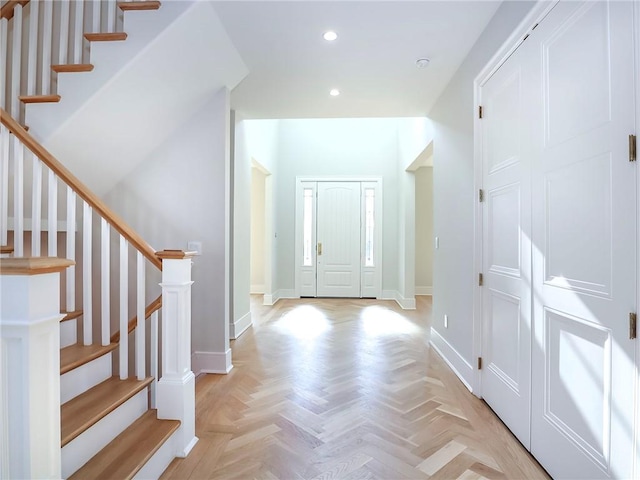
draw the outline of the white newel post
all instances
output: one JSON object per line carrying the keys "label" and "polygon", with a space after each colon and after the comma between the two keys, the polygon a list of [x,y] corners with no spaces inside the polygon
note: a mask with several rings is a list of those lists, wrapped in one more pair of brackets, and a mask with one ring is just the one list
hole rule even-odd
{"label": "white newel post", "polygon": [[162,261],[162,346],[162,376],[158,382],[156,399],[159,418],[181,420],[181,426],[178,432],[177,456],[186,457],[198,440],[195,434],[195,376],[191,369],[191,288],[192,282],[191,277],[192,253],[174,250],[165,250],[156,254]]}
{"label": "white newel post", "polygon": [[60,414],[60,342],[59,323],[62,316],[60,312],[60,272],[72,265],[73,261],[55,258],[38,257],[34,258],[0,258],[0,416],[0,479],[32,478],[37,479],[61,479]]}

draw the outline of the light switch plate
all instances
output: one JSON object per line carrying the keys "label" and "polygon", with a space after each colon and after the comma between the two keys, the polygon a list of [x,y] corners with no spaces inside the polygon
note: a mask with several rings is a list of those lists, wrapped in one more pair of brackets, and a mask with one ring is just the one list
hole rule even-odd
{"label": "light switch plate", "polygon": [[187,250],[189,251],[196,252],[196,255],[202,255],[202,242],[200,241],[189,241],[187,246]]}

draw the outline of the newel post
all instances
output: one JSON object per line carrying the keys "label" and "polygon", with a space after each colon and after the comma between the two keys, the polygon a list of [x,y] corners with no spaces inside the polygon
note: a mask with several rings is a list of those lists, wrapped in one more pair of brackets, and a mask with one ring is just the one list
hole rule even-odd
{"label": "newel post", "polygon": [[162,375],[157,386],[156,404],[158,411],[158,418],[180,420],[181,426],[178,432],[177,456],[185,458],[198,440],[195,434],[195,376],[191,369],[191,278],[192,253],[175,250],[165,250],[156,254],[162,261],[162,345]]}
{"label": "newel post", "polygon": [[56,258],[37,257],[33,258],[0,258],[0,435],[0,479],[36,478],[61,479],[60,372],[60,303],[60,272],[73,265],[73,261]]}

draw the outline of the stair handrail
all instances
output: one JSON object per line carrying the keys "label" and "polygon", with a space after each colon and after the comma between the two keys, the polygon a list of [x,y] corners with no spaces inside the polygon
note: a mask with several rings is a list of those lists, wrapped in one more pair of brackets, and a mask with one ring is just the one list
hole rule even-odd
{"label": "stair handrail", "polygon": [[14,10],[17,5],[25,6],[31,0],[8,0],[0,9],[0,18],[5,18],[9,21],[13,16]]}
{"label": "stair handrail", "polygon": [[[162,307],[162,295],[160,295],[152,302],[146,307],[144,315],[145,320],[149,319],[153,313],[161,309]],[[128,334],[134,331],[137,325],[137,316],[135,316],[128,322]],[[120,339],[120,331],[117,331],[111,336],[110,341],[112,343],[118,343]]]}
{"label": "stair handrail", "polygon": [[158,269],[162,271],[162,262],[156,255],[156,251],[136,232],[98,197],[81,181],[74,175],[2,108],[0,108],[0,122],[11,132],[38,158],[50,169],[81,198],[88,204],[150,262]]}

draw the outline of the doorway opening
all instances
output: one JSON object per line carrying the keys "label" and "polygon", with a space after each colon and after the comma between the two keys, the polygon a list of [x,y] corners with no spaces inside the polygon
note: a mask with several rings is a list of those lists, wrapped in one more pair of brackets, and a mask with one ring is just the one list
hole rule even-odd
{"label": "doorway opening", "polygon": [[309,297],[381,298],[382,230],[382,178],[302,178],[298,177],[296,184],[296,218],[295,277],[296,297]]}

